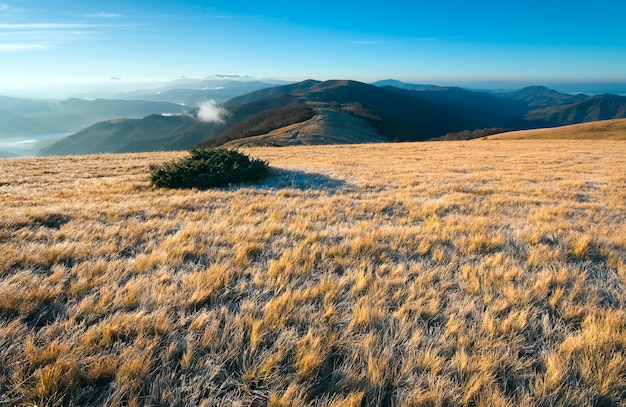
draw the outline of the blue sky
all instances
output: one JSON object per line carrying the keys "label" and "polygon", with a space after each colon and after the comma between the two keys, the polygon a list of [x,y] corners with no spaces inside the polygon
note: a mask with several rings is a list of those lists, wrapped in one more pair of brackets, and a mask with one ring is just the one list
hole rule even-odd
{"label": "blue sky", "polygon": [[95,83],[166,80],[181,76],[202,77],[218,74],[244,75],[292,80],[344,78],[366,81],[393,78],[415,83],[456,83],[482,81],[508,81],[534,83],[550,81],[626,81],[626,32],[623,21],[626,14],[626,0],[608,0],[593,2],[576,0],[474,1],[328,1],[154,1],[0,0],[0,90],[65,85],[72,83]]}

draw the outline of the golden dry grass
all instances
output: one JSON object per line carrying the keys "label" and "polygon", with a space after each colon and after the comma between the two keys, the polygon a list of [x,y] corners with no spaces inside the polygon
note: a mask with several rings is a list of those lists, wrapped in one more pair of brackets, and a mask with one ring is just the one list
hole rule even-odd
{"label": "golden dry grass", "polygon": [[539,139],[568,140],[626,140],[626,119],[616,119],[612,120],[598,121],[579,124],[550,128],[516,131],[487,136],[486,139],[493,140],[519,140],[524,139],[535,140]]}
{"label": "golden dry grass", "polygon": [[280,170],[263,184],[209,191],[152,189],[149,184],[149,166],[182,155],[169,153],[1,160],[0,169],[0,405],[47,406],[107,405],[372,406],[626,406],[626,144],[622,142],[472,142],[252,149],[247,152]]}

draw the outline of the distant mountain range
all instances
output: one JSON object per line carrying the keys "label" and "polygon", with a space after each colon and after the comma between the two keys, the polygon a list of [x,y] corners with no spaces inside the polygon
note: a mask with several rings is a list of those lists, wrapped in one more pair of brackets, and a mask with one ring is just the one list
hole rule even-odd
{"label": "distant mountain range", "polygon": [[184,149],[202,141],[211,128],[211,124],[200,122],[188,115],[162,115],[156,114],[139,119],[118,119],[99,122],[77,133],[62,139],[40,151],[40,155],[88,154],[102,152],[131,152]]}
{"label": "distant mountain range", "polygon": [[140,118],[155,113],[166,113],[173,114],[188,111],[188,107],[166,102],[158,102],[139,100],[117,100],[99,99],[91,101],[80,99],[69,99],[65,101],[29,99],[0,96],[0,138],[11,138],[45,134],[74,132],[96,122],[117,118]]}
{"label": "distant mountain range", "polygon": [[8,158],[17,157],[17,155],[9,152],[0,150],[0,158]]}
{"label": "distant mountain range", "polygon": [[[571,95],[536,86],[521,89],[514,92],[491,93],[470,91],[462,88],[407,84],[392,80],[388,80],[370,84],[347,80],[316,81],[308,80],[285,85],[266,87],[231,98],[220,106],[226,112],[220,121],[205,124],[197,119],[197,110],[185,110],[181,105],[175,115],[154,114],[138,119],[119,119],[100,122],[47,147],[41,154],[72,154],[186,149],[196,146],[279,145],[387,141],[416,141],[481,137],[495,131],[528,129],[626,117],[626,97],[611,95],[590,96],[581,94]],[[343,138],[336,127],[346,130],[351,126],[360,129],[361,138],[354,132]]]}
{"label": "distant mountain range", "polygon": [[517,91],[500,94],[499,97],[506,99],[510,99],[522,102],[526,108],[538,108],[559,105],[563,105],[576,102],[587,99],[589,95],[581,94],[572,95],[555,91],[542,86],[529,86]]}
{"label": "distant mountain range", "polygon": [[548,106],[528,112],[525,116],[526,120],[539,122],[546,127],[552,127],[580,123],[602,120],[606,120],[626,117],[626,97],[613,95],[608,94],[589,97],[565,104]]}
{"label": "distant mountain range", "polygon": [[216,138],[230,127],[263,112],[279,109],[294,103],[288,95],[276,98],[264,99],[231,107],[227,111],[222,121],[210,122],[204,122],[198,119],[196,108],[193,114],[164,115],[156,114],[139,119],[118,119],[97,123],[77,133],[67,137],[41,150],[40,155],[84,154],[110,152],[116,153],[149,151],[180,150],[189,148],[199,144],[204,141]]}
{"label": "distant mountain range", "polygon": [[246,94],[250,92],[262,89],[277,86],[276,82],[250,81],[240,81],[228,79],[210,79],[198,81],[180,81],[155,89],[146,89],[116,94],[114,98],[137,100],[160,101],[174,103],[194,107],[203,102],[209,100],[213,100],[219,103],[224,102],[238,96]]}

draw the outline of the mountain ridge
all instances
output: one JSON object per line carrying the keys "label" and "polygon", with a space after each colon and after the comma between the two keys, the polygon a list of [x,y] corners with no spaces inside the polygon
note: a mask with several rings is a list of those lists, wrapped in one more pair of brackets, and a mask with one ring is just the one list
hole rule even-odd
{"label": "mountain ridge", "polygon": [[169,113],[174,114],[188,111],[188,107],[166,102],[101,99],[89,100],[74,98],[63,100],[25,99],[0,96],[0,116],[2,120],[0,124],[0,137],[28,136],[49,133],[61,133],[74,132],[97,122],[120,118],[141,118],[154,113]]}
{"label": "mountain ridge", "polygon": [[[346,79],[319,81],[313,79],[261,89],[231,99],[219,106],[226,112],[223,123],[200,126],[194,112],[184,117],[185,124],[175,130],[153,124],[162,119],[155,117],[133,123],[145,126],[145,131],[124,129],[122,121],[117,127],[118,135],[104,134],[111,144],[103,151],[103,138],[102,128],[95,127],[80,133],[82,151],[103,152],[184,149],[196,146],[243,145],[253,143],[271,145],[315,143],[312,134],[330,144],[335,141],[316,130],[309,132],[307,137],[293,137],[293,125],[312,121],[301,128],[322,129],[340,139],[338,132],[331,130],[331,124],[353,123],[360,128],[362,122],[353,122],[340,115],[346,114],[368,123],[365,139],[371,140],[370,129],[387,141],[422,141],[440,138],[447,139],[471,138],[504,130],[518,130],[544,127],[605,118],[626,117],[626,97],[611,95],[594,96],[565,94],[540,86],[526,87],[514,92],[492,93],[471,91],[463,88],[403,84],[390,80],[377,82],[379,86]],[[60,151],[54,144],[46,149],[45,154],[73,153],[66,148]],[[357,136],[343,139],[347,142],[360,142]],[[134,136],[128,139],[123,133],[129,131]]]}
{"label": "mountain ridge", "polygon": [[595,121],[621,118],[626,117],[626,97],[610,94],[592,96],[563,105],[555,105],[534,110],[527,114],[526,118],[530,120],[538,120],[548,125],[564,125]]}
{"label": "mountain ridge", "polygon": [[233,80],[206,80],[190,83],[184,82],[177,86],[174,83],[164,87],[153,89],[143,89],[114,95],[113,97],[126,100],[138,99],[152,101],[160,101],[186,105],[187,106],[196,106],[201,103],[208,100],[213,100],[218,103],[222,103],[240,95],[244,95],[253,91],[276,86],[276,84],[260,81],[247,81],[245,82]]}

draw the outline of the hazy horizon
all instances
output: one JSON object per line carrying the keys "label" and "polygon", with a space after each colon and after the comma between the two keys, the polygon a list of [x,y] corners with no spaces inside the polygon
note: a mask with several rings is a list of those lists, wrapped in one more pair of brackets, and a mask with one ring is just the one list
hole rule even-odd
{"label": "hazy horizon", "polygon": [[[185,88],[196,89],[194,82],[199,82],[207,80],[230,80],[242,82],[253,81],[265,82],[276,86],[310,79],[322,81],[335,79],[344,80],[358,80],[351,77],[323,78],[300,78],[287,80],[280,78],[242,76],[234,75],[209,75],[201,78],[180,77],[169,80],[149,81],[141,82],[137,81],[93,82],[46,85],[30,88],[9,88],[0,90],[0,96],[5,96],[18,98],[55,99],[83,98],[87,99],[110,98],[137,91],[158,91],[164,89]],[[363,82],[370,83],[385,80],[398,80],[405,83],[423,85],[448,86],[454,86],[476,91],[486,91],[501,92],[517,90],[530,86],[543,86],[560,92],[572,94],[582,93],[592,95],[611,93],[626,97],[626,81],[620,82],[596,82],[582,81],[578,82],[536,81],[495,81],[423,80],[402,80],[390,77],[380,77],[379,79]]]}
{"label": "hazy horizon", "polygon": [[224,3],[200,1],[81,2],[74,0],[51,2],[40,0],[0,0],[0,54],[4,63],[0,83],[0,94],[67,97],[81,92],[137,88],[182,77],[202,78],[220,73],[261,79],[266,78],[291,81],[307,79],[351,79],[368,82],[392,78],[406,82],[464,86],[471,88],[517,88],[529,85],[580,84],[626,84],[626,43],[622,30],[621,18],[626,12],[626,2],[611,1],[602,8],[591,9],[581,1],[529,2],[511,5],[481,1],[470,3],[454,1],[443,4],[407,4],[403,2],[388,2],[383,5],[368,1],[356,5],[322,1],[302,5],[285,1]]}

